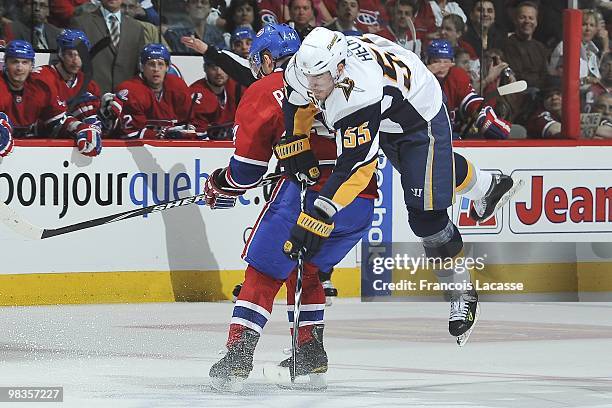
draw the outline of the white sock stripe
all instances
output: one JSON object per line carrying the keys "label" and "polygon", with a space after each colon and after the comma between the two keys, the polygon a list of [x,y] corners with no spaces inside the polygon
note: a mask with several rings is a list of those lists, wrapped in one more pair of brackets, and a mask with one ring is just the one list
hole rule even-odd
{"label": "white sock stripe", "polygon": [[264,308],[256,304],[243,300],[237,300],[235,305],[238,306],[246,308],[254,311],[260,314],[266,318],[266,320],[270,320],[271,316],[270,312],[269,312]]}
{"label": "white sock stripe", "polygon": [[[301,305],[300,306],[300,311],[313,311],[324,310],[325,308],[325,304],[303,304]],[[294,305],[287,305],[287,310],[291,312],[295,311],[294,310]]]}
{"label": "white sock stripe", "polygon": [[[302,327],[312,325],[320,325],[324,324],[324,320],[320,320],[318,321],[300,321],[299,323],[299,327]],[[292,328],[293,326],[293,322],[289,322],[289,327]]]}
{"label": "white sock stripe", "polygon": [[257,332],[261,334],[263,330],[263,328],[256,324],[250,321],[240,318],[236,317],[232,317],[230,321],[230,324],[238,324],[246,327],[256,331]]}

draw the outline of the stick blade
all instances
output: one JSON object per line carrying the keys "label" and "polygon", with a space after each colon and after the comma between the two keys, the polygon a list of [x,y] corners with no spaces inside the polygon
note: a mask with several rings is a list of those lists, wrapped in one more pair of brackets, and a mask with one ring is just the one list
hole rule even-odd
{"label": "stick blade", "polygon": [[519,93],[524,91],[527,89],[527,85],[526,81],[522,80],[504,85],[498,88],[498,92],[500,96],[502,96],[510,94]]}
{"label": "stick blade", "polygon": [[0,221],[7,226],[19,234],[33,240],[42,239],[43,230],[40,228],[33,225],[26,221],[11,208],[0,200]]}

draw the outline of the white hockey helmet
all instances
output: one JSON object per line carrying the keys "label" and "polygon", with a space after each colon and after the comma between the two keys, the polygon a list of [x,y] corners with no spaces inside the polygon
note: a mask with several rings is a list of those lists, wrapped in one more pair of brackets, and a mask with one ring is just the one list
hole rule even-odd
{"label": "white hockey helmet", "polygon": [[337,31],[333,31],[323,27],[317,27],[310,32],[305,38],[299,50],[296,54],[296,66],[306,75],[319,75],[326,72],[330,72],[335,82],[339,77],[338,64],[346,59],[348,51],[346,38],[344,34]]}

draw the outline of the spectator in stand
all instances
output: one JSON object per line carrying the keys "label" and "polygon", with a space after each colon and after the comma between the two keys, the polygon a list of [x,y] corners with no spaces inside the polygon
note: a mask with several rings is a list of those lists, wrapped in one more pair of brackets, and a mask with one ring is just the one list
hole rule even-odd
{"label": "spectator in stand", "polygon": [[193,36],[222,49],[228,47],[222,32],[215,26],[208,23],[207,20],[211,9],[209,0],[184,0],[183,5],[184,3],[185,20],[165,31],[164,36],[171,48],[175,52],[188,53],[190,50],[181,43],[180,38],[184,36]]}
{"label": "spectator in stand", "polygon": [[48,23],[47,19],[49,15],[49,0],[23,0],[22,5],[22,12],[19,21],[12,21],[12,31],[14,39],[26,40],[31,43],[36,50],[51,50],[55,51],[57,48],[56,38],[62,30]]}
{"label": "spectator in stand", "polygon": [[534,38],[541,42],[549,49],[553,49],[563,38],[563,11],[567,6],[567,1],[551,0],[539,0],[539,19],[538,28],[534,34]]}
{"label": "spectator in stand", "polygon": [[255,32],[249,26],[237,27],[231,35],[231,48],[234,53],[240,56],[245,59],[248,59],[249,52],[251,44],[255,36]]}
{"label": "spectator in stand", "polygon": [[[260,10],[256,0],[232,0],[224,15],[224,19],[226,20],[225,29],[226,33],[232,33],[237,27],[244,26],[250,26],[255,33],[261,29],[262,25],[259,12]],[[211,42],[203,39],[207,43],[211,44]]]}
{"label": "spectator in stand", "polygon": [[152,0],[138,0],[141,8],[145,11],[145,20],[153,25],[158,26],[162,23],[159,15],[154,5]]}
{"label": "spectator in stand", "polygon": [[461,48],[469,53],[471,59],[476,61],[480,58],[476,53],[472,46],[462,38],[465,32],[465,25],[461,17],[455,14],[449,14],[444,16],[439,30],[440,32],[440,38],[449,41],[455,49],[455,53],[457,48]]}
{"label": "spectator in stand", "polygon": [[517,8],[514,20],[515,28],[515,32],[508,38],[503,49],[507,61],[519,80],[525,80],[529,87],[541,88],[547,76],[547,71],[548,49],[540,42],[533,38],[534,33],[538,24],[538,8],[536,4],[530,1],[526,1],[519,4]]}
{"label": "spectator in stand", "polygon": [[145,45],[153,43],[157,43],[161,42],[167,48],[172,51],[171,47],[167,43],[164,37],[160,35],[159,28],[155,25],[146,20],[147,16],[145,11],[138,0],[123,0],[122,7],[122,12],[138,21],[143,26],[144,32],[144,37]]}
{"label": "spectator in stand", "polygon": [[395,0],[393,8],[389,13],[392,17],[391,22],[388,28],[376,34],[380,35],[392,41],[422,57],[422,42],[417,33],[414,25],[413,18],[415,9],[414,0]]}
{"label": "spectator in stand", "polygon": [[[358,13],[356,25],[358,29],[365,33],[373,33],[377,34],[390,21],[385,7],[389,2],[383,6],[381,1],[375,0],[359,0],[359,13]],[[326,8],[332,16],[337,16],[338,14],[337,8],[338,0],[322,0]]]}
{"label": "spectator in stand", "polygon": [[582,112],[587,113],[591,112],[594,104],[598,97],[603,94],[612,92],[612,54],[609,53],[604,55],[601,61],[600,66],[601,80],[592,84],[591,84],[587,90],[583,93],[582,108]]}
{"label": "spectator in stand", "polygon": [[612,93],[606,93],[599,95],[594,106],[593,113],[601,113],[602,116],[600,124],[597,129],[594,136],[596,138],[601,138],[612,139]]}
{"label": "spectator in stand", "polygon": [[[598,28],[597,13],[592,10],[582,10],[583,19],[582,30],[582,42],[580,60],[580,71],[581,89],[583,92],[587,90],[589,86],[599,81],[601,74],[599,70],[599,63],[598,56],[599,50],[594,44],[593,39],[597,33]],[[550,75],[561,76],[563,69],[563,41],[561,41],[553,51],[551,55],[548,70]]]}
{"label": "spectator in stand", "polygon": [[355,26],[356,19],[359,14],[359,0],[338,0],[337,5],[337,17],[329,24],[325,27],[329,29],[342,32],[346,35],[360,36],[364,33]]}
{"label": "spectator in stand", "polygon": [[[518,93],[495,98],[490,101],[491,105],[495,107],[497,113],[505,119],[513,123],[512,129],[513,133],[511,137],[518,137],[517,134],[524,134],[526,131],[522,126],[533,112],[534,108],[533,96],[526,93]],[[486,95],[493,91],[500,86],[517,81],[517,78],[509,65],[505,60],[503,52],[498,49],[488,49],[483,57],[483,70],[484,80],[475,82],[478,89],[483,89],[482,93]],[[521,128],[517,127],[521,124]]]}
{"label": "spectator in stand", "polygon": [[428,61],[428,68],[438,79],[447,99],[447,106],[454,131],[458,133],[462,123],[464,125],[476,116],[475,124],[479,136],[489,139],[506,139],[510,132],[511,124],[498,116],[491,105],[483,106],[484,99],[476,93],[470,82],[470,78],[466,71],[453,65],[454,51],[452,45],[446,40],[438,39],[431,42],[427,49]]}
{"label": "spectator in stand", "polygon": [[104,126],[110,136],[125,139],[192,139],[196,137],[194,127],[190,125],[189,111],[192,103],[189,88],[181,78],[175,75],[166,75],[170,64],[170,52],[161,44],[149,44],[143,48],[140,54],[140,63],[141,73],[117,86],[118,92],[105,94],[102,99],[100,113],[102,117]]}
{"label": "spectator in stand", "polygon": [[90,13],[86,13],[74,18],[71,25],[85,33],[91,43],[95,44],[105,37],[111,37],[111,44],[96,55],[92,61],[94,68],[93,78],[98,84],[102,93],[111,92],[114,87],[138,73],[138,56],[133,49],[141,49],[144,45],[144,29],[137,21],[121,12],[122,0],[101,0],[101,7]]}
{"label": "spectator in stand", "polygon": [[3,1],[0,0],[0,47],[3,47],[14,38],[13,37],[11,26],[11,21],[5,17],[6,13],[6,8]]}
{"label": "spectator in stand", "polygon": [[[413,22],[417,35],[417,39],[421,40],[425,45],[432,39],[439,38],[439,34],[436,26],[434,13],[428,0],[410,0],[413,10],[412,22]],[[390,0],[385,5],[390,15],[392,15],[396,2],[396,0]]]}
{"label": "spectator in stand", "polygon": [[479,56],[483,55],[483,52],[490,48],[495,48],[502,49],[507,37],[506,33],[495,26],[495,8],[493,2],[488,0],[476,0],[470,11],[467,31],[463,38],[467,42],[471,45]]}
{"label": "spectator in stand", "polygon": [[[259,10],[258,14],[259,22],[262,26],[266,24],[274,24],[280,22],[284,22],[289,20],[289,11],[286,0],[281,1],[275,0],[257,0],[257,6]],[[208,22],[224,30],[227,23],[226,17],[228,16],[225,0],[213,0],[213,8]]]}
{"label": "spectator in stand", "polygon": [[[460,68],[467,72],[471,77],[471,61],[469,52],[462,48],[458,47],[453,47],[454,52],[455,56],[455,62],[454,60],[455,66]],[[472,77],[472,81],[474,80]]]}
{"label": "spectator in stand", "polygon": [[49,0],[50,11],[49,22],[59,27],[68,27],[72,18],[84,12],[90,12],[94,10],[99,3],[98,1],[95,5],[93,1],[87,0]]}
{"label": "spectator in stand", "polygon": [[66,137],[73,138],[80,153],[90,157],[97,156],[100,152],[102,147],[99,127],[81,122],[73,117],[66,115],[66,101],[61,98],[54,79],[48,72],[33,72],[35,53],[31,44],[23,40],[13,40],[6,47],[4,57],[5,62],[4,73],[0,78],[0,113],[0,122],[9,121],[12,126],[13,137],[17,138],[40,137]]}
{"label": "spectator in stand", "polygon": [[259,18],[262,26],[266,24],[274,24],[289,21],[289,10],[286,1],[268,0],[258,0],[259,14]]}
{"label": "spectator in stand", "polygon": [[435,19],[435,23],[437,27],[441,27],[442,23],[444,17],[451,15],[456,15],[460,17],[464,24],[467,22],[467,17],[462,9],[458,3],[456,2],[444,0],[430,0],[430,5],[434,15]]}
{"label": "spectator in stand", "polygon": [[597,33],[594,38],[593,41],[599,50],[598,56],[600,59],[606,54],[610,51],[609,44],[610,43],[609,34],[606,26],[606,22],[601,12],[596,11],[597,19],[598,22]]}
{"label": "spectator in stand", "polygon": [[562,95],[560,81],[559,77],[548,77],[541,91],[540,102],[540,106],[533,114],[528,122],[527,128],[529,138],[549,139],[562,138],[561,131],[562,103]]}
{"label": "spectator in stand", "polygon": [[297,31],[302,41],[314,28],[313,24],[314,22],[314,12],[312,0],[289,0],[289,8],[290,18],[289,25]]}
{"label": "spectator in stand", "polygon": [[231,131],[235,114],[243,89],[238,83],[231,79],[221,68],[211,61],[206,61],[204,66],[206,77],[197,81],[190,86],[190,92],[196,96],[193,114],[194,118],[193,122],[199,137],[217,140],[228,139],[232,138]]}

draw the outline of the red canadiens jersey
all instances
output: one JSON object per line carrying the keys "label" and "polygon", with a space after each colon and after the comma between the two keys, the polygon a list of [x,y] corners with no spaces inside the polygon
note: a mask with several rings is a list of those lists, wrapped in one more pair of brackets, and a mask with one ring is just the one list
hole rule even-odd
{"label": "red canadiens jersey", "polygon": [[447,106],[452,125],[455,125],[459,119],[459,115],[465,118],[474,114],[483,100],[475,91],[472,86],[469,76],[463,69],[452,66],[446,76],[441,82],[442,89],[447,98]]}
{"label": "red canadiens jersey", "polygon": [[282,14],[282,5],[287,3],[279,0],[258,0],[259,14],[262,24],[262,25],[269,24],[275,24],[281,22]]}
{"label": "red canadiens jersey", "polygon": [[[359,3],[360,10],[356,20],[356,26],[365,33],[378,31],[375,29],[370,30],[369,27],[381,26],[389,20],[385,8],[379,0],[361,0]],[[332,16],[337,16],[337,0],[324,0],[324,4]]]}
{"label": "red canadiens jersey", "polygon": [[[282,108],[284,96],[283,71],[278,71],[253,83],[246,91],[240,103],[236,113],[234,130],[235,134],[235,151],[230,164],[230,172],[231,176],[228,181],[238,187],[244,187],[255,180],[241,180],[238,176],[251,166],[260,166],[266,169],[273,152],[273,147],[285,132],[284,115]],[[311,134],[311,147],[320,165],[328,165],[321,168],[321,179],[314,189],[318,191],[323,185],[331,173],[333,164],[337,157],[335,141],[332,134],[319,124]],[[360,196],[373,198],[377,197],[377,189],[375,177]]]}
{"label": "red canadiens jersey", "polygon": [[190,90],[182,78],[174,75],[165,75],[163,90],[158,98],[141,76],[137,76],[118,85],[116,89],[116,95],[123,103],[122,115],[119,125],[115,131],[115,136],[122,138],[136,138],[151,139],[160,138],[164,130],[175,125],[187,123],[191,102]]}
{"label": "red canadiens jersey", "polygon": [[59,136],[51,130],[59,131],[75,120],[66,121],[66,101],[60,97],[55,87],[55,82],[36,70],[30,74],[21,91],[11,92],[4,74],[0,82],[0,112],[6,113],[10,119],[14,130],[13,136],[17,138],[32,137],[46,137]]}
{"label": "red canadiens jersey", "polygon": [[[79,71],[74,82],[70,83],[65,81],[57,69],[54,65],[45,65],[40,68],[40,75],[46,80],[54,81],[56,88],[61,99],[65,101],[69,101],[76,96],[84,80],[84,74]],[[87,117],[95,116],[100,106],[100,89],[96,82],[91,80],[86,88],[84,96],[88,96],[87,110],[82,105],[77,112],[67,112],[72,116],[76,117],[77,119],[82,120]]]}
{"label": "red canadiens jersey", "polygon": [[544,138],[547,131],[550,126],[556,122],[561,123],[561,118],[557,115],[549,111],[543,109],[539,109],[533,114],[528,122],[527,129],[529,137],[534,138]]}
{"label": "red canadiens jersey", "polygon": [[244,89],[238,83],[231,79],[229,79],[225,87],[223,94],[218,96],[212,91],[205,78],[195,81],[189,88],[191,94],[196,96],[193,112],[193,118],[191,123],[194,124],[198,133],[205,133],[210,125],[222,125],[234,122],[237,106]]}

